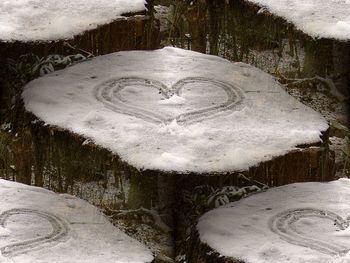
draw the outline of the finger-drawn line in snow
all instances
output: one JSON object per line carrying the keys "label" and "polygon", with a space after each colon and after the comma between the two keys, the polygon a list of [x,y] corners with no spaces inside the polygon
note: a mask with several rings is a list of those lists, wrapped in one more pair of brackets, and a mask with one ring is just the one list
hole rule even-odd
{"label": "finger-drawn line in snow", "polygon": [[[155,123],[168,123],[175,120],[179,123],[190,123],[205,120],[231,110],[239,110],[244,98],[244,92],[239,88],[228,83],[212,79],[200,77],[189,77],[180,80],[170,88],[158,81],[139,77],[125,77],[108,81],[98,86],[95,90],[95,97],[106,106],[116,112],[131,115]],[[157,89],[162,96],[166,99],[168,99],[175,95],[181,96],[181,93],[184,87],[189,84],[211,84],[223,90],[226,94],[227,100],[219,104],[209,107],[189,111],[178,115],[174,117],[170,117],[163,113],[145,109],[132,105],[126,101],[120,96],[120,92],[127,87],[132,86],[139,86]]]}
{"label": "finger-drawn line in snow", "polygon": [[12,243],[0,248],[1,254],[4,256],[14,256],[52,245],[59,241],[62,241],[63,238],[67,236],[69,232],[69,228],[68,223],[64,220],[55,215],[48,212],[31,209],[23,208],[16,208],[14,209],[8,210],[0,214],[0,226],[5,227],[7,221],[11,216],[18,215],[34,215],[42,218],[46,220],[51,224],[52,228],[51,232],[43,236],[26,240],[21,241]]}
{"label": "finger-drawn line in snow", "polygon": [[333,244],[324,240],[319,240],[312,237],[300,230],[296,225],[297,222],[302,219],[319,218],[330,220],[330,224],[334,224],[339,230],[344,230],[349,227],[350,217],[344,219],[338,215],[332,212],[324,210],[311,208],[300,208],[298,209],[293,209],[282,212],[274,216],[270,221],[270,228],[273,232],[277,234],[284,240],[292,244],[306,247],[318,251],[322,253],[333,255],[339,255],[346,254],[350,249],[341,245]]}

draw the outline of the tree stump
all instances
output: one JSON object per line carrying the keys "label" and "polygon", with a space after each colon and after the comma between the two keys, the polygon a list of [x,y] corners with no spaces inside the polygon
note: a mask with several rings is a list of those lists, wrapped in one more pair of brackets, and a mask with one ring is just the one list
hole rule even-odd
{"label": "tree stump", "polygon": [[[39,1],[24,3],[21,10],[26,8],[33,11],[26,13],[17,12],[21,9],[7,2],[1,6],[3,23],[6,29],[0,32],[0,73],[1,78],[0,89],[1,100],[10,92],[6,90],[14,87],[3,87],[11,76],[8,67],[8,59],[17,60],[23,55],[33,54],[41,58],[54,54],[67,55],[80,53],[84,55],[100,55],[122,50],[145,49],[153,49],[159,47],[159,26],[152,14],[147,12],[143,1],[138,0],[125,5],[119,1],[110,2],[90,1],[81,6],[77,6],[74,2],[66,4],[58,3],[56,8],[54,1],[46,5]],[[8,18],[14,16],[17,20]],[[83,21],[81,17],[87,17]]]}
{"label": "tree stump", "polygon": [[[318,76],[331,80],[336,87],[335,91],[326,84],[325,88],[338,100],[342,101],[349,96],[349,77],[350,49],[348,31],[339,31],[344,33],[334,40],[331,36],[314,37],[302,31],[300,27],[295,26],[290,19],[285,19],[286,14],[292,16],[297,12],[284,12],[285,7],[290,8],[289,2],[283,8],[267,9],[267,5],[274,5],[272,1],[258,0],[208,0],[206,1],[193,1],[191,7],[182,2],[172,1],[174,8],[169,11],[168,19],[176,25],[170,25],[170,29],[165,33],[169,43],[181,47],[221,56],[233,61],[241,61],[255,66],[267,72],[283,78],[311,78]],[[325,9],[322,4],[318,7],[308,13],[321,13]],[[328,10],[333,10],[347,4],[340,1]],[[170,1],[159,1],[165,5]],[[317,19],[321,23],[325,22],[319,17]],[[338,14],[344,14],[343,10],[348,10],[344,8]],[[340,18],[333,21],[340,21],[344,18]],[[328,13],[333,15],[336,11],[330,12]],[[325,31],[320,28],[320,34]],[[282,0],[274,4],[281,4]]]}
{"label": "tree stump", "polygon": [[201,242],[199,242],[193,255],[200,260],[191,262],[220,262],[224,263],[249,262],[297,262],[329,262],[342,259],[346,260],[349,248],[349,240],[344,237],[348,235],[348,223],[346,218],[349,212],[348,206],[350,181],[346,179],[340,179],[336,181],[325,183],[305,183],[291,184],[270,189],[264,193],[254,195],[221,208],[215,209],[205,214],[200,218],[197,226]]}
{"label": "tree stump", "polygon": [[1,262],[11,262],[15,263],[24,262],[54,262],[61,263],[69,261],[78,262],[89,262],[93,258],[94,263],[129,262],[147,263],[152,262],[153,258],[151,251],[144,245],[128,236],[120,230],[114,227],[98,209],[85,201],[76,197],[66,194],[57,194],[45,189],[21,184],[0,179],[0,194],[1,200],[6,200],[0,203],[1,211],[0,217],[1,233],[0,258]]}
{"label": "tree stump", "polygon": [[[327,142],[320,137],[328,130],[328,125],[321,115],[297,101],[284,91],[273,77],[249,65],[229,62],[219,58],[173,48],[165,48],[154,52],[122,52],[100,57],[35,80],[27,84],[22,95],[26,109],[48,124],[69,130],[90,139],[95,143],[113,152],[130,165],[140,170],[158,170],[166,173],[201,174],[212,175],[239,172],[251,170],[250,174],[269,174],[252,168],[278,157],[289,154],[288,159],[307,172],[297,176],[301,182],[306,179],[328,179],[333,177],[325,168],[323,174],[313,173],[318,166],[320,147]],[[275,185],[291,182],[284,179],[260,177],[266,184]],[[280,160],[277,170],[282,171],[284,166],[289,166],[288,161]],[[307,152],[314,152],[302,158],[294,157]],[[265,171],[275,169],[266,165]]]}

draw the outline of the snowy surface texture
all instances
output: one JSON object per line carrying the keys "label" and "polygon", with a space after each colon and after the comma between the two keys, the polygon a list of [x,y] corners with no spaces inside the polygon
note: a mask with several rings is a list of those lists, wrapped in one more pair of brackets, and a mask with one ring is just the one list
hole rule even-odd
{"label": "snowy surface texture", "polygon": [[301,144],[319,142],[321,133],[329,127],[321,115],[300,103],[285,92],[274,78],[258,69],[243,63],[233,63],[217,57],[174,48],[165,48],[157,51],[137,51],[121,52],[98,57],[33,81],[24,88],[23,97],[26,109],[33,113],[48,124],[64,128],[89,138],[98,144],[118,154],[124,160],[138,169],[156,169],[181,172],[218,172],[244,170],[261,162],[286,153]]}
{"label": "snowy surface texture", "polygon": [[49,262],[62,263],[72,262],[77,263],[122,263],[131,262],[136,263],[151,262],[153,257],[150,251],[137,241],[129,237],[111,224],[95,207],[82,200],[67,194],[59,195],[44,189],[7,181],[0,179],[0,263],[45,263]]}
{"label": "snowy surface texture", "polygon": [[283,263],[287,262],[300,263],[350,263],[350,231],[349,227],[350,219],[350,179],[340,179],[340,180],[328,183],[300,183],[288,185],[271,189],[266,192],[257,194],[209,212],[200,218],[197,226],[201,241],[207,244],[224,256],[238,258],[248,263]]}
{"label": "snowy surface texture", "polygon": [[0,40],[7,41],[12,41],[16,40],[23,41],[42,41],[64,39],[69,39],[88,30],[93,29],[100,25],[108,23],[112,21],[124,13],[141,11],[145,9],[145,0],[0,0]]}
{"label": "snowy surface texture", "polygon": [[267,8],[270,12],[282,17],[288,21],[296,25],[296,27],[312,37],[321,38],[332,38],[340,40],[350,40],[350,0],[247,0]]}

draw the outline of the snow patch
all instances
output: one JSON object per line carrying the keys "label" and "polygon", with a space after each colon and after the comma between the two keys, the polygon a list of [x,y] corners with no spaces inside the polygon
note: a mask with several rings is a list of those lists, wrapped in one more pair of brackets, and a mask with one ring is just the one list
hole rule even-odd
{"label": "snow patch", "polygon": [[165,99],[158,102],[160,104],[176,105],[180,105],[185,103],[186,101],[186,99],[176,95],[174,95],[169,98],[170,99]]}
{"label": "snow patch", "polygon": [[5,236],[9,236],[11,233],[11,231],[5,228],[0,226],[0,237]]}
{"label": "snow patch", "polygon": [[85,117],[83,120],[87,125],[91,125],[96,124],[100,122],[103,122],[104,120],[103,116],[98,112],[94,111],[90,111]]}
{"label": "snow patch", "polygon": [[349,227],[341,231],[335,232],[334,235],[340,237],[345,237],[349,238],[350,236],[350,229]]}
{"label": "snow patch", "polygon": [[158,166],[163,168],[164,169],[165,169],[170,166],[177,167],[175,166],[179,166],[181,169],[181,166],[185,165],[191,160],[182,154],[184,153],[180,153],[172,152],[174,153],[168,152],[163,152],[160,157],[156,159],[156,164],[157,162]]}

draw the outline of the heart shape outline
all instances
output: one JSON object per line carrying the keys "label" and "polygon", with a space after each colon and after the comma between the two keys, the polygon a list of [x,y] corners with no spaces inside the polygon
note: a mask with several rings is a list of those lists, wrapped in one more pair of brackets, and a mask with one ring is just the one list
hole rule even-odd
{"label": "heart shape outline", "polygon": [[12,243],[4,246],[0,248],[1,254],[6,257],[19,255],[28,252],[35,249],[39,249],[50,244],[56,241],[59,241],[67,236],[70,230],[68,223],[63,219],[51,213],[43,211],[33,209],[23,208],[16,208],[5,211],[0,214],[0,226],[5,227],[7,221],[10,217],[14,215],[25,214],[31,214],[42,218],[48,221],[51,225],[53,229],[51,232],[41,237],[26,240]]}
{"label": "heart shape outline", "polygon": [[[97,86],[94,91],[94,95],[96,99],[104,104],[108,108],[119,113],[131,115],[154,123],[171,123],[174,119],[179,123],[191,123],[211,118],[226,111],[236,108],[237,110],[242,104],[242,102],[245,97],[243,91],[239,88],[223,81],[201,77],[190,77],[182,79],[177,82],[169,88],[164,84],[158,81],[139,77],[124,77],[120,78],[114,79],[105,82]],[[130,85],[136,84],[148,87],[157,88],[162,95],[167,99],[168,99],[175,94],[179,96],[181,95],[181,91],[184,86],[193,82],[200,83],[210,83],[224,90],[228,96],[227,101],[218,105],[201,109],[191,111],[180,114],[172,118],[168,118],[154,111],[146,110],[132,105],[124,100],[118,93]]]}
{"label": "heart shape outline", "polygon": [[335,213],[328,211],[320,209],[310,208],[299,208],[297,209],[292,209],[284,211],[272,217],[269,222],[269,226],[270,230],[280,236],[280,238],[290,243],[295,245],[307,247],[325,254],[328,254],[334,256],[343,255],[347,253],[350,249],[340,245],[332,244],[310,237],[299,231],[294,224],[299,220],[304,218],[317,217],[326,219],[331,220],[334,224],[340,230],[344,230],[349,227],[350,223],[350,216],[345,219]]}

